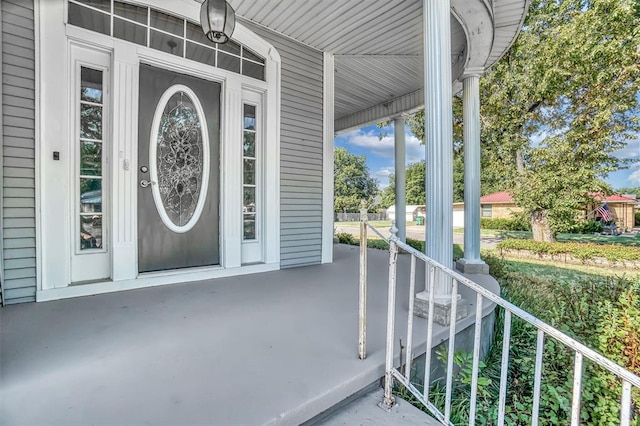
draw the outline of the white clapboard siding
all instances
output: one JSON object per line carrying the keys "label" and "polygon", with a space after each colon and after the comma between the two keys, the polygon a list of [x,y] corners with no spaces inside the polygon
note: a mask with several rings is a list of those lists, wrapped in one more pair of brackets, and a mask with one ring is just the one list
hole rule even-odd
{"label": "white clapboard siding", "polygon": [[33,0],[3,0],[0,6],[2,31],[2,141],[3,160],[2,175],[2,247],[3,264],[2,285],[6,304],[34,301],[36,288],[35,173],[35,60]]}
{"label": "white clapboard siding", "polygon": [[281,57],[281,161],[280,165],[281,185],[281,267],[291,267],[320,263],[322,247],[323,111],[323,54],[288,38],[254,25],[246,24],[277,49]]}

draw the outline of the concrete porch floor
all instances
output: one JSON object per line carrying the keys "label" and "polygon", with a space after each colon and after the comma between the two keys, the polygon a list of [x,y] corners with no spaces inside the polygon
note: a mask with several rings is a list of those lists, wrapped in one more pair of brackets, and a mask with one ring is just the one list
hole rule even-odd
{"label": "concrete porch floor", "polygon": [[[388,268],[388,252],[369,250],[368,357],[363,361],[357,359],[358,247],[335,245],[334,264],[311,266],[260,274],[173,285],[34,304],[8,306],[0,309],[0,424],[15,425],[145,424],[292,425],[308,421],[383,376]],[[399,256],[397,336],[404,335],[408,302],[408,256]],[[426,320],[415,321],[416,354],[424,350]],[[446,330],[437,327],[434,343],[445,339]]]}

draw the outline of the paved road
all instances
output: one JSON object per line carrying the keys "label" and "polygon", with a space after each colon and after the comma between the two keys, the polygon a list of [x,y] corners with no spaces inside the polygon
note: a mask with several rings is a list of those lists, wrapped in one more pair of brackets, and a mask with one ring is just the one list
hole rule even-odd
{"label": "paved road", "polygon": [[[407,226],[407,237],[418,240],[424,240],[425,234],[425,230],[423,226]],[[338,222],[335,222],[336,233],[348,233],[359,237],[359,227],[352,225],[342,225]],[[481,248],[495,248],[497,243],[501,241],[503,238],[499,236],[485,236],[481,235]],[[457,244],[463,244],[464,235],[460,233],[454,233],[453,238],[453,242]],[[390,236],[389,227],[383,228],[376,228],[386,237]]]}

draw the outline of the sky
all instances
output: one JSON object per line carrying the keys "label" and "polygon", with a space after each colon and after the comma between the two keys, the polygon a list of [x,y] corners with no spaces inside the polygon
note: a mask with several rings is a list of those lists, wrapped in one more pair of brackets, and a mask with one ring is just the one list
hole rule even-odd
{"label": "sky", "polygon": [[[351,154],[365,155],[370,174],[378,181],[379,188],[383,188],[389,185],[389,175],[394,173],[394,154],[393,125],[381,130],[375,124],[366,127],[336,136],[335,147],[345,147]],[[628,143],[626,147],[616,153],[617,157],[637,160],[627,169],[619,170],[611,174],[604,180],[614,188],[635,187],[640,186],[640,138]],[[425,159],[425,149],[406,126],[405,130],[406,148],[406,165]],[[383,133],[382,139],[378,136]]]}

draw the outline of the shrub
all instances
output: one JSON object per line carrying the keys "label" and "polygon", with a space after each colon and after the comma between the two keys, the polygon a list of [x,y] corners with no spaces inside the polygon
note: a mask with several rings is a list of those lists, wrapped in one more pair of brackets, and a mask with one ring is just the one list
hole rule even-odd
{"label": "shrub", "polygon": [[530,223],[526,219],[518,217],[520,218],[505,219],[497,219],[481,218],[481,228],[484,229],[498,230],[513,231],[530,231]]}
{"label": "shrub", "polygon": [[603,231],[603,226],[602,222],[593,220],[581,220],[567,226],[558,228],[558,232],[564,233],[583,234],[589,234],[598,233]]}
{"label": "shrub", "polygon": [[640,211],[636,212],[635,211],[635,215],[634,226],[640,226]]}
{"label": "shrub", "polygon": [[553,242],[555,243],[537,241],[525,239],[506,239],[497,244],[497,248],[501,250],[524,250],[532,252],[536,254],[568,254],[576,258],[583,260],[598,258],[604,258],[612,262],[619,261],[635,261],[640,260],[640,247],[615,244],[605,244],[570,242]]}

